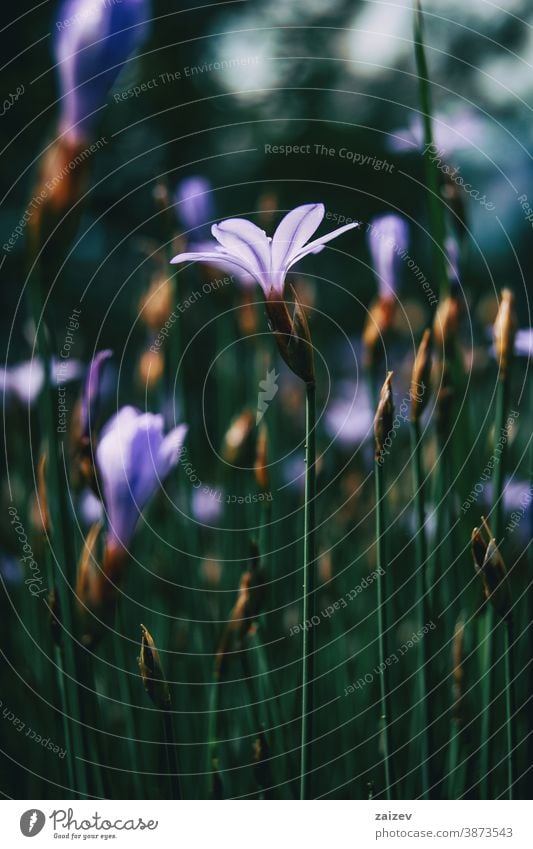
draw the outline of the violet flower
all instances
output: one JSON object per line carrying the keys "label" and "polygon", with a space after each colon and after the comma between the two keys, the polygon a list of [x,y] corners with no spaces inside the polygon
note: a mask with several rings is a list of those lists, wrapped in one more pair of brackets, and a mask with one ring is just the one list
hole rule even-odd
{"label": "violet flower", "polygon": [[145,0],[64,0],[59,9],[56,25],[55,56],[58,67],[61,97],[60,131],[75,139],[91,137],[101,108],[104,104],[110,89],[124,64],[143,39],[147,31],[149,15],[149,1]]}
{"label": "violet flower", "polygon": [[189,238],[192,243],[205,239],[209,231],[209,223],[214,217],[214,209],[212,197],[212,187],[210,182],[207,178],[200,176],[192,176],[184,179],[178,184],[174,198],[178,215],[184,226],[190,231]]}
{"label": "violet flower", "polygon": [[97,353],[90,364],[84,386],[81,400],[80,419],[80,429],[81,437],[90,439],[91,432],[91,428],[95,426],[100,414],[101,390],[102,380],[105,364],[112,356],[113,352],[110,350],[104,350]]}
{"label": "violet flower", "polygon": [[133,536],[140,514],[156,491],[159,485],[177,464],[188,427],[183,424],[176,427],[167,434],[163,435],[163,416],[150,413],[144,413],[131,406],[125,406],[118,411],[103,429],[96,451],[96,457],[108,517],[108,533],[107,544],[109,549],[127,549]]}
{"label": "violet flower", "polygon": [[397,291],[401,275],[402,261],[408,246],[408,240],[409,234],[407,222],[397,214],[389,213],[372,219],[368,228],[368,244],[381,298],[392,298]]}
{"label": "violet flower", "polygon": [[[43,363],[40,359],[35,358],[15,365],[0,369],[0,393],[8,402],[12,400],[24,406],[32,406],[38,397],[44,385],[45,376]],[[52,385],[61,386],[77,379],[81,376],[83,369],[81,362],[76,359],[52,359],[52,371],[51,375]]]}
{"label": "violet flower", "polygon": [[282,299],[287,274],[294,265],[309,254],[319,252],[330,240],[359,225],[355,222],[343,226],[310,242],[310,238],[316,231],[325,215],[325,209],[323,203],[300,205],[285,215],[279,224],[272,238],[267,236],[265,232],[247,219],[239,218],[227,219],[213,226],[211,230],[217,244],[205,250],[185,252],[174,257],[171,262],[201,261],[228,268],[232,267],[244,271],[260,285],[267,299]]}
{"label": "violet flower", "polygon": [[533,328],[529,327],[529,328],[520,329],[516,332],[515,339],[515,349],[514,351],[517,356],[529,357],[527,358],[533,357]]}

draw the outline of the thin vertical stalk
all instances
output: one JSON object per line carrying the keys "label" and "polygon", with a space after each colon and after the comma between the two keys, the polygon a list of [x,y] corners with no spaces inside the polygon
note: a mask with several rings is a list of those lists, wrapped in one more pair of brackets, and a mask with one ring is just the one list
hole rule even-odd
{"label": "thin vertical stalk", "polygon": [[[417,566],[416,571],[417,578],[416,585],[419,628],[425,627],[428,621],[427,600],[426,590],[427,586],[426,574],[427,564],[427,545],[425,527],[425,507],[423,486],[422,449],[420,426],[418,419],[411,423],[412,457],[416,524],[415,529],[415,542]],[[428,737],[429,731],[426,671],[427,665],[427,654],[426,637],[420,641],[420,651],[418,672],[419,694],[419,719],[420,765],[422,781],[422,798],[429,798],[430,779],[429,774],[429,757],[430,749]]]}
{"label": "thin vertical stalk", "polygon": [[300,800],[311,798],[312,770],[313,721],[314,707],[314,627],[305,627],[307,622],[313,618],[316,604],[315,584],[316,562],[315,539],[316,457],[316,387],[314,383],[307,383],[306,388],[305,464],[304,523],[303,597],[303,606],[302,681],[300,774]]}
{"label": "thin vertical stalk", "polygon": [[504,624],[505,628],[505,682],[506,716],[507,762],[508,798],[513,800],[515,793],[515,782],[517,778],[516,757],[517,746],[514,688],[514,631],[512,619],[508,619]]}
{"label": "thin vertical stalk", "polygon": [[162,710],[162,722],[168,771],[169,783],[172,800],[180,800],[182,797],[179,776],[178,760],[176,750],[176,743],[175,739],[172,715],[171,711]]}
{"label": "thin vertical stalk", "polygon": [[424,133],[424,160],[425,178],[428,191],[429,214],[432,239],[433,259],[436,276],[438,281],[440,299],[448,293],[448,279],[444,249],[445,231],[445,225],[444,212],[439,190],[439,173],[435,164],[431,160],[427,150],[433,147],[431,90],[424,45],[423,22],[420,0],[415,0],[414,7],[414,47],[419,87],[420,107]]}
{"label": "thin vertical stalk", "polygon": [[378,630],[380,681],[381,722],[383,727],[383,757],[386,787],[385,792],[387,800],[394,798],[394,782],[390,740],[390,712],[388,667],[386,663],[387,657],[387,628],[386,591],[385,583],[387,574],[387,560],[385,544],[384,489],[382,456],[375,459],[376,530],[377,580]]}
{"label": "thin vertical stalk", "polygon": [[[482,704],[484,709],[482,714],[480,759],[481,763],[481,798],[489,798],[490,765],[492,761],[493,742],[491,732],[491,706],[494,690],[495,661],[494,657],[495,627],[494,609],[489,603],[486,607],[482,632],[484,648],[482,663],[483,684],[482,691]],[[503,508],[503,486],[505,467],[505,443],[502,443],[499,461],[495,467],[493,482],[493,502],[494,506],[492,523],[497,544],[501,543]],[[499,440],[503,430],[507,397],[507,379],[499,379],[496,391],[495,429],[495,443]]]}
{"label": "thin vertical stalk", "polygon": [[45,376],[44,385],[39,401],[41,421],[48,448],[48,503],[52,525],[49,535],[48,546],[54,546],[54,554],[50,548],[50,555],[59,565],[59,570],[52,568],[54,575],[54,584],[58,598],[61,624],[61,652],[64,666],[58,674],[64,673],[64,691],[69,714],[70,728],[69,736],[75,748],[74,759],[77,792],[83,796],[87,795],[88,787],[83,761],[84,751],[80,697],[76,679],[77,667],[73,625],[74,621],[72,595],[69,585],[73,586],[73,571],[75,564],[68,528],[68,509],[65,496],[65,486],[61,483],[62,471],[60,445],[54,425],[54,411],[51,378],[51,351],[48,336],[48,329],[44,321],[40,276],[37,269],[30,278],[28,290],[31,312],[36,330],[37,349],[42,362]]}

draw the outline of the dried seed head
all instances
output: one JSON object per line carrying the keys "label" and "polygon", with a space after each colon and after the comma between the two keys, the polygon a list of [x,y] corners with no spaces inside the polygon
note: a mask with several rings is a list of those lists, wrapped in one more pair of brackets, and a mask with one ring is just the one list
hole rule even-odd
{"label": "dried seed head", "polygon": [[412,372],[410,393],[411,403],[411,418],[412,422],[418,422],[428,402],[431,371],[431,331],[427,328],[422,337],[415,359]]}
{"label": "dried seed head", "polygon": [[263,596],[265,577],[261,566],[257,547],[254,543],[252,547],[250,567],[242,576],[240,581],[238,598],[233,608],[217,652],[215,666],[215,672],[217,679],[221,678],[230,653],[242,650],[244,641],[248,635],[254,632],[254,622],[260,612]]}
{"label": "dried seed head", "polygon": [[396,299],[392,296],[380,296],[371,305],[365,323],[362,335],[365,365],[369,367],[375,366],[379,359],[379,344],[382,340],[383,336],[389,332],[393,324],[396,311]]}
{"label": "dried seed head", "polygon": [[171,700],[169,688],[164,676],[158,652],[153,639],[150,633],[145,626],[141,624],[141,647],[138,662],[145,689],[148,695],[155,706],[162,710],[168,710],[171,706]]}
{"label": "dried seed head", "polygon": [[28,229],[31,251],[36,256],[41,252],[41,262],[46,268],[50,259],[56,265],[66,253],[79,222],[80,208],[78,202],[84,194],[88,179],[91,157],[83,156],[87,144],[64,136],[57,139],[48,149],[41,159],[39,177],[32,196],[33,213],[28,220]]}
{"label": "dried seed head", "polygon": [[271,296],[266,299],[265,304],[271,330],[275,337],[281,356],[292,371],[306,383],[315,383],[314,357],[310,331],[305,311],[298,298],[295,289],[290,286],[294,301],[292,318],[285,300],[279,300],[279,296],[273,292]]}
{"label": "dried seed head", "polygon": [[464,693],[464,636],[465,620],[462,614],[457,621],[455,626],[453,644],[453,654],[452,685],[453,707],[453,717],[456,723],[462,723],[464,719],[462,704]]}
{"label": "dried seed head", "polygon": [[254,765],[253,770],[255,779],[260,789],[264,791],[272,785],[272,778],[270,766],[270,750],[264,733],[260,732],[254,742],[253,753],[253,757]]}
{"label": "dried seed head", "polygon": [[503,619],[511,618],[512,611],[512,600],[506,567],[489,527],[482,516],[483,527],[486,535],[479,528],[475,528],[472,535],[472,548],[475,568],[481,578],[486,600],[491,603],[499,616]]}
{"label": "dried seed head", "polygon": [[163,375],[164,369],[164,355],[160,350],[154,351],[148,349],[141,355],[138,366],[138,382],[140,387],[149,391],[155,388],[159,383]]}
{"label": "dried seed head", "polygon": [[223,460],[231,466],[241,461],[244,457],[249,456],[252,441],[251,438],[255,428],[255,415],[252,410],[246,409],[234,418],[224,436],[221,451],[221,455]]}
{"label": "dried seed head", "polygon": [[270,487],[268,468],[268,430],[266,425],[263,421],[259,429],[256,445],[256,455],[254,469],[256,482],[259,488],[263,492],[268,492]]}
{"label": "dried seed head", "polygon": [[106,545],[102,555],[101,550],[103,537],[102,522],[93,524],[87,535],[78,565],[77,587],[79,628],[82,642],[86,645],[94,646],[103,634],[104,626],[112,624],[119,592],[128,565],[128,553],[123,547]]}
{"label": "dried seed head", "polygon": [[439,361],[438,387],[435,411],[436,417],[436,428],[440,439],[442,440],[447,438],[450,432],[452,424],[452,417],[455,392],[452,380],[452,372],[447,361]]}
{"label": "dried seed head", "polygon": [[375,455],[376,459],[383,456],[385,443],[391,432],[393,424],[394,410],[391,381],[392,381],[393,372],[389,370],[381,391],[374,420],[375,448]]}
{"label": "dried seed head", "polygon": [[507,377],[514,347],[514,340],[517,324],[514,303],[514,295],[510,290],[505,288],[501,293],[501,300],[493,327],[494,341],[495,348],[499,363],[500,369],[499,378],[504,381]]}
{"label": "dried seed head", "polygon": [[435,313],[433,325],[433,338],[437,350],[444,352],[445,356],[451,352],[456,343],[459,329],[459,323],[461,311],[459,298],[457,294],[452,293],[441,301]]}
{"label": "dried seed head", "polygon": [[162,271],[158,271],[154,276],[146,293],[142,298],[139,305],[139,310],[140,318],[144,323],[152,332],[157,334],[165,324],[172,312],[174,300],[174,285],[172,279],[169,279]]}

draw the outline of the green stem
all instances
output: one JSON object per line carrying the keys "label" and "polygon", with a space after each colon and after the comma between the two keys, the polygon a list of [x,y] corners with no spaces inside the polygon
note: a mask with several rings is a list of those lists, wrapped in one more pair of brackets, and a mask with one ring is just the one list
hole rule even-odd
{"label": "green stem", "polygon": [[516,757],[517,746],[516,739],[516,727],[514,685],[514,650],[513,646],[514,636],[513,620],[509,619],[505,623],[505,682],[506,716],[507,760],[508,794],[508,799],[513,799],[515,784],[517,778]]}
{"label": "green stem", "polygon": [[431,90],[424,45],[423,22],[420,0],[415,0],[414,9],[414,46],[419,88],[420,106],[424,132],[424,162],[425,178],[428,191],[430,226],[432,238],[433,259],[435,272],[439,286],[439,294],[441,298],[447,295],[449,286],[444,248],[445,234],[445,222],[443,206],[439,188],[439,173],[436,165],[431,159],[428,150],[433,147]]}
{"label": "green stem", "polygon": [[306,627],[306,623],[314,616],[316,603],[315,584],[316,561],[315,542],[316,456],[316,388],[314,383],[307,383],[306,389],[305,484],[304,507],[304,549],[303,572],[303,609],[302,684],[300,769],[300,800],[311,798],[311,786],[314,702],[313,696],[314,668],[314,627]]}
{"label": "green stem", "polygon": [[[422,447],[419,420],[412,422],[411,431],[413,467],[413,477],[416,521],[415,536],[415,542],[417,565],[416,571],[419,627],[425,627],[428,622],[427,597],[426,593],[427,585],[426,575],[427,561],[427,545],[425,529],[425,508],[423,484]],[[418,672],[419,690],[419,719],[420,763],[422,782],[422,798],[429,798],[430,779],[429,774],[429,728],[426,673],[427,665],[427,651],[426,638],[420,641],[420,652]]]}
{"label": "green stem", "polygon": [[215,776],[215,772],[218,768],[217,759],[218,737],[219,688],[222,682],[216,677],[211,686],[210,700],[208,720],[207,751],[206,778],[207,791],[205,799],[212,798],[212,794]]}
{"label": "green stem", "polygon": [[386,663],[388,657],[387,648],[386,590],[385,586],[387,566],[387,560],[385,546],[385,535],[383,465],[378,460],[382,458],[376,458],[375,465],[376,526],[377,582],[378,628],[380,680],[381,721],[383,728],[383,757],[386,787],[385,792],[387,800],[394,798],[394,783],[390,741],[390,712],[388,672],[389,668]]}
{"label": "green stem", "polygon": [[163,730],[168,771],[169,783],[172,800],[179,800],[182,798],[180,784],[178,762],[172,715],[171,711],[162,711],[162,716]]}
{"label": "green stem", "polygon": [[70,738],[73,742],[77,792],[83,796],[87,795],[88,785],[83,763],[84,751],[80,698],[76,677],[78,667],[75,647],[73,626],[74,618],[72,591],[75,575],[75,559],[69,527],[65,483],[62,479],[62,443],[54,426],[55,419],[51,375],[52,363],[48,332],[43,315],[44,306],[42,297],[40,276],[37,271],[30,277],[29,292],[30,307],[36,330],[38,352],[43,365],[45,382],[39,401],[41,421],[48,447],[48,505],[52,526],[50,533],[50,553],[58,568],[52,568],[54,573],[54,585],[58,596],[61,624],[61,648],[64,665],[64,689],[70,724]]}
{"label": "green stem", "polygon": [[[490,707],[493,698],[494,688],[495,662],[494,663],[495,624],[494,613],[492,605],[488,604],[485,611],[485,620],[483,632],[484,645],[483,660],[483,690],[482,703],[484,707],[482,716],[481,737],[481,798],[489,798],[489,783],[493,744],[491,732],[491,719],[492,711]],[[491,523],[497,544],[501,544],[501,538],[503,519],[503,484],[504,478],[506,449],[503,441],[500,456],[495,468],[493,482],[493,518]],[[496,395],[495,426],[495,444],[497,444],[503,431],[507,399],[508,379],[498,380]]]}

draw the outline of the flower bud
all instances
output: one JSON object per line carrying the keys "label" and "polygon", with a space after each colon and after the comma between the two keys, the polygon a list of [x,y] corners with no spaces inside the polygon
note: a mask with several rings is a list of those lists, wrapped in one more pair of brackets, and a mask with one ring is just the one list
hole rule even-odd
{"label": "flower bud", "polygon": [[510,290],[505,288],[501,293],[501,300],[494,324],[493,329],[495,350],[498,358],[500,370],[499,376],[502,381],[506,379],[508,374],[514,346],[514,340],[517,324],[514,306],[514,295]]}
{"label": "flower bud", "polygon": [[155,706],[162,710],[168,710],[171,706],[171,700],[169,688],[165,679],[158,651],[151,635],[145,626],[141,624],[141,647],[138,662],[145,689],[148,695]]}
{"label": "flower bud", "polygon": [[149,286],[148,290],[141,299],[139,306],[140,317],[143,322],[153,333],[157,334],[165,324],[172,312],[174,300],[174,288],[173,281],[160,271],[153,278]]}
{"label": "flower bud", "polygon": [[268,467],[268,429],[263,421],[258,433],[256,445],[256,455],[254,469],[256,482],[260,490],[264,492],[269,492],[270,486]]}
{"label": "flower bud", "polygon": [[375,366],[379,358],[378,351],[379,344],[382,340],[384,335],[389,332],[392,326],[396,310],[397,303],[395,296],[380,295],[371,305],[366,320],[362,335],[362,341],[364,353],[365,365],[369,367]]}
{"label": "flower bud", "polygon": [[393,423],[394,409],[391,383],[393,372],[389,371],[382,387],[378,403],[374,420],[375,450],[376,460],[383,455],[385,441],[391,432]]}
{"label": "flower bud", "polygon": [[163,375],[164,369],[164,356],[160,350],[154,351],[148,349],[143,352],[140,358],[138,366],[138,374],[137,374],[139,386],[149,391],[153,390],[159,383]]}
{"label": "flower bud", "polygon": [[242,412],[233,419],[228,430],[224,436],[221,451],[222,458],[227,464],[232,465],[238,463],[249,454],[252,433],[254,432],[255,426],[255,416],[253,411],[247,409]]}
{"label": "flower bud", "polygon": [[454,346],[457,340],[459,329],[459,323],[461,311],[459,296],[453,292],[441,301],[435,313],[433,325],[433,338],[437,350],[443,352],[445,356],[452,352]]}
{"label": "flower bud", "polygon": [[489,527],[484,518],[482,517],[483,526],[489,539],[484,538],[481,529],[475,528],[472,535],[472,549],[475,567],[482,580],[485,597],[493,606],[498,615],[503,619],[511,618],[512,611],[512,601],[507,572],[503,559],[498,549]]}
{"label": "flower bud", "polygon": [[426,329],[422,337],[415,359],[412,372],[410,393],[411,403],[411,422],[418,422],[428,402],[431,370],[431,331]]}
{"label": "flower bud", "polygon": [[265,304],[270,327],[275,337],[281,356],[292,371],[306,383],[314,383],[315,379],[314,358],[311,337],[306,315],[304,310],[293,287],[291,287],[294,303],[292,318],[285,300],[278,300],[278,296],[273,290],[270,297],[266,299]]}
{"label": "flower bud", "polygon": [[238,598],[232,610],[216,655],[215,672],[217,679],[221,678],[230,653],[242,650],[245,638],[254,631],[254,621],[258,616],[262,602],[265,579],[264,573],[260,566],[259,553],[255,543],[252,547],[250,568],[241,576]]}

